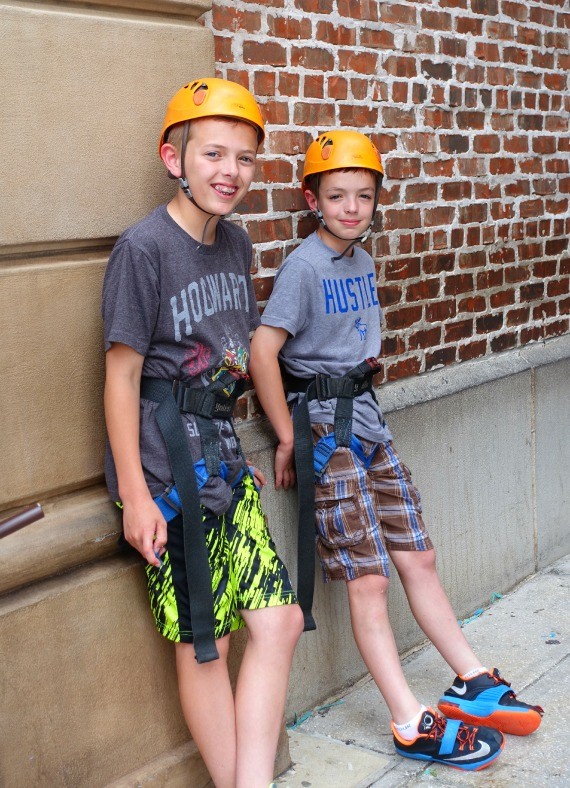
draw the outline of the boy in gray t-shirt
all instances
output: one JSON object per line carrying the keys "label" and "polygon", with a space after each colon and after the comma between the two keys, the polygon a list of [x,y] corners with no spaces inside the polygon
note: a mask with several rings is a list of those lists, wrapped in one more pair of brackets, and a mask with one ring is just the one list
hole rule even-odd
{"label": "boy in gray t-shirt", "polygon": [[[173,198],[123,234],[112,251],[105,277],[103,296],[106,360],[105,410],[109,441],[105,472],[110,496],[122,506],[124,538],[145,557],[151,607],[159,633],[174,642],[181,704],[190,731],[217,787],[266,788],[272,779],[291,661],[303,620],[286,569],[276,553],[265,521],[255,480],[263,484],[263,475],[248,468],[233,428],[232,410],[248,372],[249,334],[260,322],[250,277],[252,244],[244,231],[224,219],[245,195],[254,177],[257,150],[264,137],[264,123],[253,96],[239,84],[206,77],[184,86],[169,103],[159,144],[161,159],[180,187]],[[230,633],[245,626],[249,634],[233,698],[227,663]]]}
{"label": "boy in gray t-shirt", "polygon": [[[352,626],[358,648],[390,710],[395,747],[403,756],[447,764],[466,770],[482,769],[499,756],[504,742],[501,731],[520,735],[532,732],[540,725],[542,709],[519,702],[497,671],[488,672],[469,647],[439,580],[433,547],[422,519],[420,497],[407,467],[399,459],[371,387],[380,349],[380,306],[377,299],[375,266],[371,256],[355,244],[369,236],[384,172],[374,144],[358,132],[343,130],[322,134],[307,150],[303,180],[304,195],[321,226],[293,252],[276,275],[274,288],[252,341],[250,370],[259,399],[279,438],[275,462],[276,485],[287,489],[298,479],[300,507],[300,544],[304,544],[306,513],[316,526],[316,545],[325,580],[344,580],[347,586]],[[404,677],[387,612],[388,555],[398,571],[414,615],[420,626],[458,676],[438,704],[449,720],[417,701]],[[312,600],[312,542],[306,539],[306,554],[299,552],[299,600],[307,618]]]}

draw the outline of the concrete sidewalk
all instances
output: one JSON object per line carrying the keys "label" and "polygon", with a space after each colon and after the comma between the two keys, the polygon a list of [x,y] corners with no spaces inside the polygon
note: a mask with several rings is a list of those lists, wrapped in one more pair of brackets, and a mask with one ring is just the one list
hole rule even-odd
{"label": "concrete sidewalk", "polygon": [[[570,608],[568,593],[570,560],[569,555],[529,579],[464,625],[466,635],[478,655],[489,668],[497,665],[523,701],[543,706],[545,713],[541,727],[529,737],[507,736],[505,749],[497,761],[481,772],[464,772],[444,766],[403,758],[395,753],[390,732],[388,710],[371,679],[367,676],[344,693],[319,706],[302,722],[289,730],[293,767],[276,781],[279,788],[355,788],[408,786],[420,783],[448,786],[462,785],[517,786],[570,786],[570,683],[568,671]],[[415,652],[404,660],[405,673],[413,690],[422,702],[435,706],[440,696],[453,680],[453,675],[432,645]]]}

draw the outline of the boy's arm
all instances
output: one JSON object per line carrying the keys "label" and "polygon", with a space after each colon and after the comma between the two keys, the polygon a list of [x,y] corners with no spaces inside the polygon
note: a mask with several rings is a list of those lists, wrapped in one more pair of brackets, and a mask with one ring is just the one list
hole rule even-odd
{"label": "boy's arm", "polygon": [[288,336],[286,329],[262,325],[256,329],[251,342],[251,356],[249,369],[258,398],[277,435],[279,441],[275,458],[275,469],[276,487],[287,489],[295,484],[295,476],[293,450],[293,428],[291,416],[286,401],[278,359],[278,355]]}
{"label": "boy's arm", "polygon": [[144,357],[128,346],[120,343],[113,343],[106,354],[106,374],[104,398],[106,425],[118,478],[120,499],[123,505],[123,527],[126,540],[141,553],[148,563],[159,566],[160,561],[155,554],[155,549],[160,555],[166,543],[166,523],[160,511],[152,499],[144,477],[139,448],[140,382]]}

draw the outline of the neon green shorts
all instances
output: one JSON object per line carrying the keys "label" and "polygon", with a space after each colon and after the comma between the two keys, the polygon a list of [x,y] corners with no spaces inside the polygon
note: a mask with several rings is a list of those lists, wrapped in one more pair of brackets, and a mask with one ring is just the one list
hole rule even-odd
{"label": "neon green shorts", "polygon": [[[234,488],[232,504],[225,514],[218,516],[203,508],[203,520],[212,579],[212,590],[214,598],[215,637],[220,638],[244,626],[240,611],[297,603],[286,568],[278,556],[267,527],[258,492],[250,475]],[[168,523],[166,552],[162,557],[164,567],[146,566],[150,603],[158,631],[170,641],[191,643],[193,640],[183,541],[182,516],[177,516]]]}

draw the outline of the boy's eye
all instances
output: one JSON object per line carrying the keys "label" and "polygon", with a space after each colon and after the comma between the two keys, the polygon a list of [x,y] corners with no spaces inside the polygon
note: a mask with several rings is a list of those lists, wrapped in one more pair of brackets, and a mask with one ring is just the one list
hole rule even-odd
{"label": "boy's eye", "polygon": [[246,164],[251,165],[255,163],[255,158],[249,155],[245,155],[241,157],[240,156],[240,160]]}
{"label": "boy's eye", "polygon": [[212,158],[216,158],[220,156],[219,152],[217,151],[209,151],[204,154],[208,157]]}

